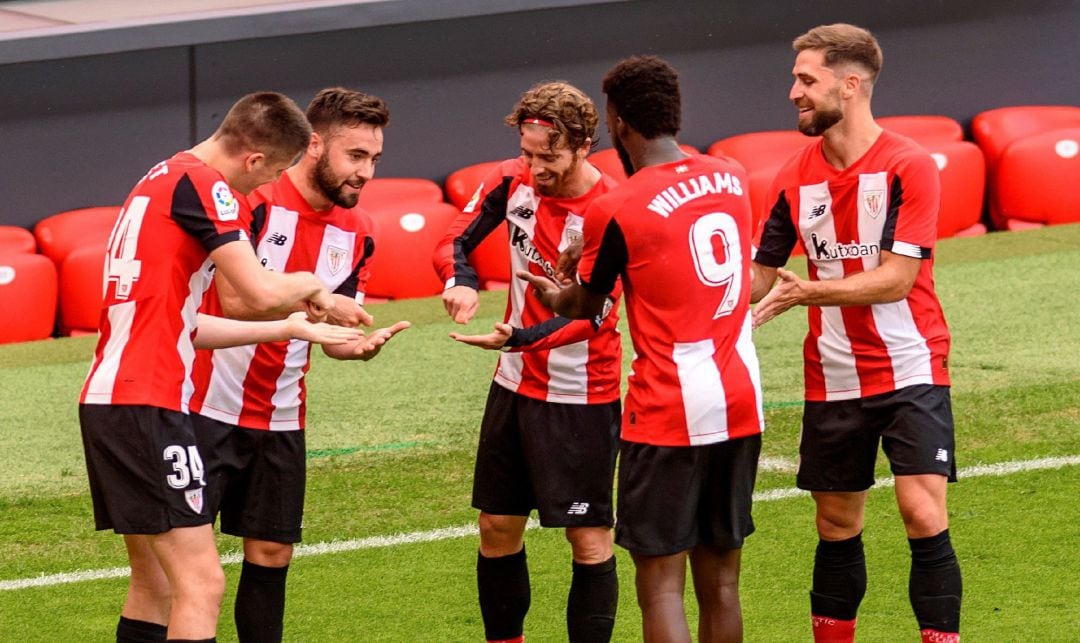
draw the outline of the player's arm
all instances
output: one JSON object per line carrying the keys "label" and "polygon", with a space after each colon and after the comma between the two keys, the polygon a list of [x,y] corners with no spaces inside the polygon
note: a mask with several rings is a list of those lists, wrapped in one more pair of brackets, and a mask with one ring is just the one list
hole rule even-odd
{"label": "player's arm", "polygon": [[561,287],[553,281],[544,276],[534,275],[525,271],[519,271],[516,276],[529,282],[534,289],[534,293],[544,305],[560,316],[572,319],[588,319],[601,313],[607,298],[606,294],[596,293],[585,288],[580,284],[576,283]]}
{"label": "player's arm", "polygon": [[600,207],[600,200],[590,205],[584,216],[582,251],[577,265],[578,271],[577,281],[563,287],[545,276],[534,275],[524,271],[518,271],[517,276],[529,282],[534,289],[534,293],[544,305],[563,317],[574,319],[588,319],[603,314],[608,295],[621,287],[619,279],[628,266],[628,251],[625,237],[611,210]]}
{"label": "player's arm", "polygon": [[770,266],[766,266],[753,261],[751,264],[751,294],[750,303],[756,303],[766,296],[777,279],[778,268]]}
{"label": "player's arm", "polygon": [[796,274],[784,269],[777,270],[780,281],[757,305],[753,314],[753,326],[759,326],[796,305],[812,306],[856,306],[895,302],[907,297],[921,269],[922,260],[882,250],[879,267],[836,280],[812,281],[801,279]]}
{"label": "player's arm", "polygon": [[360,330],[360,337],[347,343],[323,344],[323,352],[331,358],[342,360],[361,360],[366,361],[378,355],[384,345],[399,332],[411,327],[411,323],[407,321],[400,321],[390,326],[373,331],[366,335]]}
{"label": "player's arm", "polygon": [[778,268],[786,264],[792,250],[798,241],[798,237],[792,217],[790,205],[783,190],[779,188],[780,176],[770,190],[772,204],[768,217],[759,223],[754,242],[754,252],[751,264],[751,303],[757,303],[765,297],[776,281]]}
{"label": "player's arm", "polygon": [[197,320],[196,333],[193,342],[197,349],[214,349],[258,343],[300,339],[325,345],[347,345],[363,339],[363,333],[357,329],[341,327],[323,323],[312,323],[307,321],[305,312],[295,312],[284,319],[271,321],[252,321],[229,319],[199,313]]}
{"label": "player's arm", "polygon": [[456,323],[465,324],[474,316],[478,307],[479,278],[474,268],[467,259],[486,237],[504,222],[511,177],[504,176],[501,165],[482,183],[472,201],[455,219],[437,246],[432,259],[435,270],[445,284],[442,299],[446,311]]}
{"label": "player's arm", "polygon": [[[215,263],[217,272],[221,273],[243,305],[255,315],[271,318],[283,316],[301,305],[311,319],[322,320],[334,305],[334,300],[319,279],[311,272],[279,273],[266,270],[260,264],[250,244],[245,241],[234,241],[218,246],[210,252],[210,258]],[[222,299],[223,308],[227,300]]]}

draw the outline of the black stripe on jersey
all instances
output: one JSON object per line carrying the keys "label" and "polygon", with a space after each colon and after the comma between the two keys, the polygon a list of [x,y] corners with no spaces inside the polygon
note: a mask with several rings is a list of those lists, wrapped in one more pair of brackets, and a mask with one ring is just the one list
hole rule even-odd
{"label": "black stripe on jersey", "polygon": [[464,231],[453,240],[454,256],[454,285],[467,286],[476,289],[480,288],[476,271],[468,261],[468,257],[489,234],[505,221],[510,186],[514,177],[503,177],[502,182],[488,193],[480,205],[480,212]]}
{"label": "black stripe on jersey", "polygon": [[251,210],[252,218],[252,222],[250,232],[250,239],[253,247],[257,247],[260,234],[266,224],[267,216],[267,210],[266,203],[262,203]]}
{"label": "black stripe on jersey", "polygon": [[[881,250],[886,251],[892,251],[895,239],[895,231],[901,208],[904,202],[904,193],[902,183],[899,175],[894,175],[890,189],[889,206],[884,226],[882,231]],[[929,259],[932,255],[932,249],[919,246],[920,259]]]}
{"label": "black stripe on jersey", "polygon": [[798,237],[791,215],[791,208],[783,190],[779,194],[776,202],[770,211],[769,216],[765,223],[759,246],[753,260],[760,265],[771,267],[781,267],[786,264],[797,241]]}
{"label": "black stripe on jersey", "polygon": [[371,236],[365,236],[363,243],[363,254],[353,270],[343,283],[333,293],[351,297],[355,297],[358,291],[359,279],[359,272],[366,264],[373,254],[374,250],[374,242]]}
{"label": "black stripe on jersey", "polygon": [[551,335],[571,323],[572,319],[556,316],[541,323],[525,328],[513,328],[511,336],[504,346],[509,347],[513,347],[522,346],[534,343]]}
{"label": "black stripe on jersey", "polygon": [[204,206],[194,185],[189,176],[185,174],[178,181],[173,194],[170,212],[170,217],[188,234],[196,238],[208,253],[227,243],[241,239],[241,230],[236,230],[223,234],[219,233],[213,221],[208,217]]}
{"label": "black stripe on jersey", "polygon": [[587,283],[581,280],[581,285],[590,291],[599,294],[607,294],[612,291],[619,276],[624,275],[628,262],[628,252],[624,235],[616,220],[612,218],[606,226],[592,271],[591,280]]}

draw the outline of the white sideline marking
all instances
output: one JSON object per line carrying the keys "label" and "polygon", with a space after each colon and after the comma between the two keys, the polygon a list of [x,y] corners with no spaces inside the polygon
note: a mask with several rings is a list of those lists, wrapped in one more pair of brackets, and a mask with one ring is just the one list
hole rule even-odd
{"label": "white sideline marking", "polygon": [[[387,536],[377,536],[344,541],[335,541],[296,546],[294,558],[435,541],[479,535],[476,524],[461,525],[421,532],[404,533]],[[1080,456],[1063,456],[1024,461],[1016,461],[967,467],[958,471],[958,478],[967,478],[1008,475],[1013,473],[1060,468],[1080,464]],[[131,571],[128,567],[113,568],[53,574],[21,579],[0,581],[0,591],[6,591],[128,576]],[[764,502],[810,495],[805,491],[792,488],[754,493],[754,502]],[[242,561],[242,552],[236,552],[221,556],[221,564],[236,564]],[[893,486],[893,481],[890,477],[875,480],[875,488],[887,488]],[[539,521],[530,518],[526,529],[539,528]]]}

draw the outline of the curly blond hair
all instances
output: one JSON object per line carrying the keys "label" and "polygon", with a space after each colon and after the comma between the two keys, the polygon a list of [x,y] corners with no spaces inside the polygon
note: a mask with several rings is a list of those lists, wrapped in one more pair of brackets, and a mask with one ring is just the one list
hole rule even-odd
{"label": "curly blond hair", "polygon": [[526,119],[537,118],[551,122],[553,126],[550,135],[550,146],[554,148],[563,141],[569,149],[576,150],[587,144],[591,146],[596,144],[596,133],[599,123],[599,115],[593,102],[583,91],[564,81],[550,81],[536,84],[522,94],[521,98],[504,120],[509,127],[519,128]]}

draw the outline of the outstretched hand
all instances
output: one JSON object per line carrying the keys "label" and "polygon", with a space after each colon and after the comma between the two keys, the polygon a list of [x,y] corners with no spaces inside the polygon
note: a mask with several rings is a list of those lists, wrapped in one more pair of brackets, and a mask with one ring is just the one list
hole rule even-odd
{"label": "outstretched hand", "polygon": [[753,327],[757,328],[796,305],[803,303],[806,292],[808,282],[798,277],[795,273],[782,268],[777,270],[778,282],[756,306],[753,311],[752,320]]}
{"label": "outstretched hand", "polygon": [[354,328],[343,327],[322,322],[313,323],[307,320],[308,313],[301,311],[290,314],[287,319],[288,331],[291,337],[318,344],[329,345],[345,344],[363,339],[363,332]]}
{"label": "outstretched hand", "polygon": [[449,334],[451,338],[459,342],[473,346],[490,350],[499,350],[505,345],[512,335],[513,329],[509,324],[500,322],[495,324],[493,332],[481,335],[466,335],[454,332]]}
{"label": "outstretched hand", "polygon": [[366,361],[376,356],[384,345],[395,335],[411,326],[410,321],[400,321],[390,326],[375,330],[363,337],[352,346],[352,358]]}

